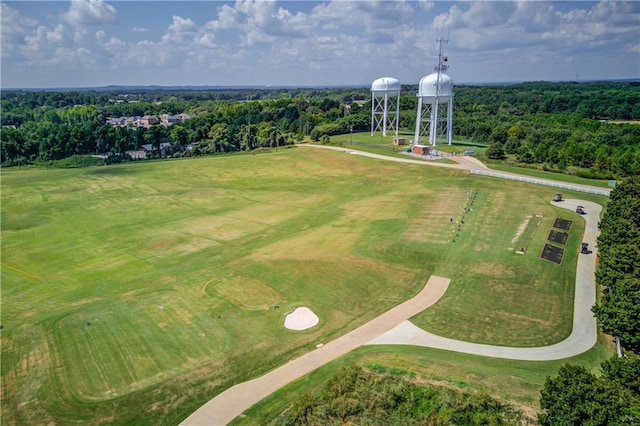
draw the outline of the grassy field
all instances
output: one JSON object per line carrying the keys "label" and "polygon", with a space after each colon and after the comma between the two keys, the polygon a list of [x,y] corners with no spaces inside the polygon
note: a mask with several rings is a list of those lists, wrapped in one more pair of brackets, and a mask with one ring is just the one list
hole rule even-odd
{"label": "grassy field", "polygon": [[571,183],[575,183],[605,188],[609,187],[608,180],[588,179],[576,176],[565,174],[550,172],[542,170],[530,169],[522,167],[518,167],[505,164],[499,164],[495,162],[491,162],[487,165],[492,169],[525,175],[535,177],[549,179]]}
{"label": "grassy field", "polygon": [[[439,334],[481,342],[531,346],[559,341],[570,332],[576,246],[582,225],[577,214],[550,205],[554,189],[471,176],[465,172],[387,162],[323,150],[293,149],[261,154],[153,162],[71,170],[2,170],[2,424],[93,422],[114,423],[175,424],[228,386],[265,372],[364,323],[418,292],[433,272],[453,279],[443,302],[415,318],[415,322]],[[539,259],[547,229],[539,231],[523,257],[514,253],[524,219],[540,211],[549,222],[555,217],[575,219],[562,267]],[[304,332],[291,332],[283,328],[283,315],[299,306],[309,306],[320,318],[319,326]],[[478,191],[471,208],[461,220],[462,211]],[[579,194],[584,198],[603,202],[599,197]]]}
{"label": "grassy field", "polygon": [[[405,145],[394,145],[393,142],[395,135],[391,132],[386,136],[382,136],[382,132],[377,132],[373,135],[368,132],[359,132],[351,134],[332,135],[330,139],[332,143],[346,146],[353,145],[353,148],[369,152],[381,153],[393,156],[407,157],[402,153],[411,146],[411,142],[414,138],[414,134],[406,131],[399,131],[399,137],[405,138]],[[486,152],[486,145],[478,144],[472,142],[460,140],[453,140],[451,145],[447,145],[445,138],[439,137],[437,141],[437,150],[441,152],[448,153],[462,154],[465,150],[472,150],[479,154]],[[450,161],[444,157],[441,161]]]}

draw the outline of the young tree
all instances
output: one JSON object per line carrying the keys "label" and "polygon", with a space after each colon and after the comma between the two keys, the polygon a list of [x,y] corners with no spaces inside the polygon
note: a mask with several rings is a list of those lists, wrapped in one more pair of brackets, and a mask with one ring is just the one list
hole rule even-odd
{"label": "young tree", "polygon": [[162,126],[158,125],[153,125],[145,130],[144,137],[147,142],[151,144],[152,148],[157,151],[158,158],[162,158],[161,146],[163,139],[163,130]]}
{"label": "young tree", "polygon": [[620,358],[615,356],[601,363],[601,369],[604,377],[613,382],[617,382],[621,386],[630,390],[634,395],[636,397],[640,398],[640,357],[634,356],[628,356]]}
{"label": "young tree", "polygon": [[179,151],[183,151],[188,143],[188,133],[186,129],[182,126],[175,123],[171,128],[169,137],[171,141],[173,146],[178,148]]}
{"label": "young tree", "polygon": [[636,350],[640,347],[640,278],[631,277],[617,281],[613,287],[603,296],[600,304],[595,305],[592,309],[596,316],[604,332],[620,338],[624,345]]}
{"label": "young tree", "polygon": [[487,149],[486,154],[489,159],[493,159],[500,160],[505,158],[505,153],[502,144],[498,142],[493,142],[495,143],[490,144],[488,148]]}

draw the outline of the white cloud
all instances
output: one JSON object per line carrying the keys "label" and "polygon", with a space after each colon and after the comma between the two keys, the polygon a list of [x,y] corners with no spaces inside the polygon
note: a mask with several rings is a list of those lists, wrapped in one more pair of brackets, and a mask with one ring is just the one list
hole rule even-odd
{"label": "white cloud", "polygon": [[196,24],[189,18],[184,18],[174,15],[172,18],[172,22],[169,26],[166,33],[161,38],[161,42],[170,48],[174,47],[175,48],[180,47],[188,49],[188,44],[195,42],[196,36],[199,30]]}
{"label": "white cloud", "polygon": [[180,33],[193,33],[197,31],[197,27],[195,23],[189,18],[183,18],[179,16],[173,15],[173,23],[169,27],[169,32]]}
{"label": "white cloud", "polygon": [[425,10],[432,10],[435,6],[435,1],[433,0],[418,0],[418,3],[421,8]]}
{"label": "white cloud", "polygon": [[90,35],[90,31],[86,28],[80,27],[75,30],[75,31],[73,35],[73,39],[75,43],[82,44]]}
{"label": "white cloud", "polygon": [[130,49],[131,45],[127,43],[116,37],[111,37],[107,38],[105,31],[98,31],[96,34],[96,40],[102,49],[113,54],[114,56],[124,54]]}
{"label": "white cloud", "polygon": [[293,13],[286,9],[278,6],[275,0],[237,0],[233,6],[225,4],[217,8],[218,19],[208,22],[204,28],[215,30],[236,29],[241,31],[239,37],[243,46],[271,43],[279,38],[302,37],[310,35],[314,25],[309,19],[307,14],[301,12]]}
{"label": "white cloud", "polygon": [[15,9],[4,3],[0,3],[0,24],[1,46],[2,56],[9,56],[14,53],[18,45],[24,42],[24,37],[28,34],[29,29],[37,25],[37,21],[24,16]]}
{"label": "white cloud", "polygon": [[213,48],[218,46],[215,42],[215,35],[212,33],[204,33],[204,34],[197,36],[195,40],[196,44],[203,47],[208,48]]}
{"label": "white cloud", "polygon": [[[121,7],[127,18],[127,28],[111,28],[104,25],[118,23],[117,10],[101,0],[73,1],[66,14],[39,14],[17,3],[2,4],[2,44],[3,72],[9,68],[16,76],[23,65],[48,67],[52,76],[59,69],[75,66],[78,73],[96,68],[119,71],[102,74],[109,78],[135,78],[137,82],[165,84],[341,84],[370,81],[383,75],[391,75],[407,83],[416,82],[435,65],[437,29],[451,39],[445,50],[450,59],[452,77],[458,81],[483,81],[501,79],[548,79],[555,68],[562,68],[573,79],[577,67],[607,76],[606,68],[621,68],[626,75],[638,76],[640,1],[577,2],[573,3],[530,1],[475,2],[339,0],[317,3],[237,0],[233,3],[218,3],[208,8],[197,2],[173,3],[133,2]],[[141,32],[146,40],[138,42]]]}
{"label": "white cloud", "polygon": [[51,30],[45,26],[39,26],[34,30],[32,34],[25,36],[25,42],[21,47],[21,52],[26,56],[33,60],[46,58],[66,41],[65,32],[66,31],[64,25],[59,24],[52,30]]}
{"label": "white cloud", "polygon": [[70,9],[62,17],[73,26],[89,26],[109,24],[119,24],[116,9],[102,0],[71,0]]}

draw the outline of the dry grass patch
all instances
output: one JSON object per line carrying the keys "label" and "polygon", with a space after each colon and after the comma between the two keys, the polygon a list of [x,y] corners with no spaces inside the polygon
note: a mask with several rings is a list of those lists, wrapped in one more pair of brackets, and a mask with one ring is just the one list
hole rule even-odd
{"label": "dry grass patch", "polygon": [[517,276],[517,272],[513,264],[505,262],[501,263],[495,262],[478,262],[470,265],[468,269],[471,274],[484,276],[485,277],[507,279],[512,279]]}
{"label": "dry grass patch", "polygon": [[454,226],[450,219],[453,217],[456,220],[467,198],[465,189],[458,187],[451,187],[435,193],[419,195],[424,198],[423,207],[419,209],[420,213],[415,216],[405,233],[405,240],[412,242],[426,242],[444,244],[449,241]]}
{"label": "dry grass patch", "polygon": [[533,216],[529,215],[528,214],[520,224],[514,236],[511,241],[511,244],[515,244],[523,233],[527,227],[528,224]]}
{"label": "dry grass patch", "polygon": [[351,201],[342,205],[345,211],[344,217],[347,219],[362,220],[364,217],[367,220],[378,220],[402,218],[406,217],[406,196],[404,195],[392,193]]}
{"label": "dry grass patch", "polygon": [[238,219],[231,215],[212,215],[208,216],[203,216],[182,220],[173,224],[172,227],[176,229],[180,229],[184,232],[192,235],[224,241],[231,241],[263,229],[266,225],[254,221]]}
{"label": "dry grass patch", "polygon": [[259,280],[240,276],[226,277],[213,279],[207,284],[206,289],[207,293],[213,292],[218,295],[226,299],[235,305],[250,310],[266,310],[281,300],[280,294],[271,287]]}
{"label": "dry grass patch", "polygon": [[324,225],[296,235],[292,238],[282,239],[276,242],[260,248],[251,253],[247,258],[254,261],[277,260],[307,260],[322,259],[340,257],[350,254],[352,249],[360,235],[359,230],[349,230],[348,227],[338,227],[334,225]]}
{"label": "dry grass patch", "polygon": [[481,206],[478,206],[477,210],[474,214],[474,223],[472,229],[470,230],[473,234],[475,242],[473,249],[480,252],[485,252],[493,248],[494,242],[496,239],[495,232],[499,229],[496,224],[504,220],[505,210],[509,202],[508,202],[506,193],[494,190],[482,193],[484,199]]}

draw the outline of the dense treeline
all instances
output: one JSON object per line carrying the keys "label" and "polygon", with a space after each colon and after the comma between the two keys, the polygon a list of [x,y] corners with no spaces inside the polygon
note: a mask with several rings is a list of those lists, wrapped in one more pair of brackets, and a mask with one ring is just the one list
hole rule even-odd
{"label": "dense treeline", "polygon": [[600,234],[598,238],[598,252],[599,262],[596,274],[597,284],[606,291],[598,305],[594,306],[593,310],[604,332],[618,337],[626,347],[635,351],[640,351],[640,183],[640,175],[623,181],[612,190],[606,212],[600,223]]}
{"label": "dense treeline", "polygon": [[567,364],[561,367],[557,377],[548,377],[541,393],[540,402],[542,410],[538,417],[539,423],[544,426],[555,426],[559,425],[574,426],[590,425],[595,426],[623,425],[627,426],[640,425],[640,358],[613,358],[601,363],[601,375],[597,376],[583,367]]}
{"label": "dense treeline", "polygon": [[585,177],[608,178],[640,174],[640,126],[631,124],[612,124],[609,120],[637,120],[640,115],[640,86],[633,83],[526,83],[521,85],[490,87],[469,87],[462,93],[456,91],[455,108],[454,134],[479,142],[490,143],[498,159],[508,154],[513,155],[517,162],[525,164],[543,164],[547,170],[562,172],[574,172]]}
{"label": "dense treeline", "polygon": [[337,372],[322,389],[314,394],[305,394],[296,401],[271,424],[281,425],[321,425],[344,424],[389,425],[418,425],[521,424],[522,414],[485,394],[472,394],[447,388],[415,383],[406,376],[371,371],[355,366],[348,366]]}
{"label": "dense treeline", "polygon": [[613,190],[605,213],[600,223],[600,234],[598,238],[598,253],[599,261],[596,272],[596,283],[606,291],[600,302],[593,310],[604,332],[619,337],[623,346],[630,351],[624,358],[615,357],[601,364],[602,375],[598,377],[582,367],[567,365],[561,368],[557,377],[547,379],[540,401],[543,410],[539,418],[541,425],[565,424],[570,425],[640,425],[640,356],[636,355],[640,348],[640,248],[638,244],[640,237],[640,177],[636,176],[622,181]]}
{"label": "dense treeline", "polygon": [[[130,89],[126,94],[120,91],[58,92],[2,91],[2,125],[16,127],[12,129],[3,128],[1,161],[4,165],[23,164],[87,154],[122,154],[128,150],[136,149],[143,143],[170,143],[174,154],[183,155],[186,144],[203,144],[196,154],[252,149],[289,143],[307,136],[317,141],[321,137],[370,129],[371,95],[368,88],[328,89],[250,89],[187,91]],[[632,83],[525,83],[505,86],[461,86],[455,88],[454,132],[456,136],[491,145],[491,156],[497,159],[509,154],[522,164],[542,164],[549,170],[571,172],[588,177],[609,178],[640,174],[640,126],[631,124],[614,124],[607,120],[640,119],[640,86]],[[172,114],[185,113],[197,116],[181,125],[185,131],[162,129],[147,130],[141,129],[116,130],[105,125],[106,117]],[[404,86],[400,102],[400,127],[409,130],[415,127],[416,86]]]}
{"label": "dense treeline", "polygon": [[370,97],[369,91],[363,88],[355,89],[209,89],[192,90],[129,88],[124,87],[120,90],[52,91],[34,91],[12,90],[2,92],[2,115],[0,119],[3,126],[10,125],[20,126],[23,122],[33,119],[32,111],[36,110],[58,108],[70,108],[76,106],[96,106],[106,116],[137,116],[168,113],[175,114],[182,112],[191,113],[203,110],[220,101],[236,101],[298,99],[313,101],[322,100],[327,98],[345,103],[350,103],[355,100],[364,100]]}
{"label": "dense treeline", "polygon": [[[283,99],[275,101],[215,102],[186,111],[197,114],[192,118],[170,126],[154,125],[147,128],[139,127],[110,126],[106,124],[106,111],[112,111],[117,108],[129,108],[126,115],[146,115],[154,113],[174,114],[181,111],[181,106],[173,102],[158,105],[141,103],[123,104],[100,108],[93,105],[55,108],[45,106],[30,110],[23,115],[19,126],[2,128],[2,165],[16,165],[57,160],[76,155],[99,154],[109,154],[112,162],[126,158],[127,151],[137,150],[144,144],[149,144],[154,148],[150,155],[163,156],[168,153],[174,156],[208,154],[289,145],[314,131],[316,127],[324,123],[332,123],[342,129],[346,126],[353,126],[356,131],[366,129],[368,125],[368,113],[359,114],[361,109],[355,103],[351,108],[351,114],[345,117],[344,105],[335,100],[325,98],[321,100],[309,101],[302,99]],[[170,149],[159,149],[164,144],[170,144]],[[117,110],[117,116],[125,111]],[[189,144],[193,149],[187,151]]]}

